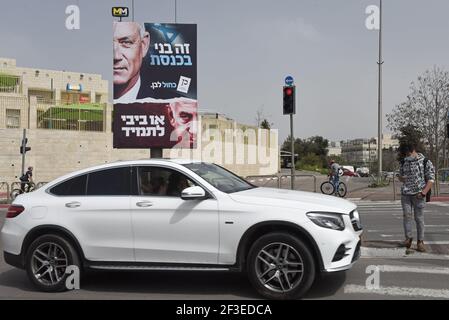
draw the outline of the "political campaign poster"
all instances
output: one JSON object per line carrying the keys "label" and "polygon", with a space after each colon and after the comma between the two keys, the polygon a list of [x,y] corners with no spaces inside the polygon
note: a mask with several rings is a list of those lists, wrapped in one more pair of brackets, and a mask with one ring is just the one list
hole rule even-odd
{"label": "political campaign poster", "polygon": [[113,85],[114,105],[113,128],[113,142],[114,148],[192,148],[196,148],[197,114],[197,61],[196,44],[197,32],[195,24],[173,24],[125,22],[113,22]]}

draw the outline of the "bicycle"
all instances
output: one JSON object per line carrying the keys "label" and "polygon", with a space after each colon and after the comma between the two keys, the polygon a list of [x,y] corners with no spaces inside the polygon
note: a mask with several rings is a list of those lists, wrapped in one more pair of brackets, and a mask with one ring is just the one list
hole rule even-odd
{"label": "bicycle", "polygon": [[16,197],[21,194],[24,193],[32,192],[35,188],[35,184],[32,182],[27,182],[29,183],[25,183],[25,189],[23,192],[21,188],[18,188],[14,189],[10,192],[10,196],[11,200],[15,200]]}
{"label": "bicycle", "polygon": [[347,188],[344,182],[340,181],[339,182],[338,187],[336,192],[334,185],[331,180],[332,178],[333,177],[329,176],[329,180],[322,183],[320,187],[320,189],[323,194],[330,195],[334,194],[335,195],[341,197],[345,197],[347,193]]}

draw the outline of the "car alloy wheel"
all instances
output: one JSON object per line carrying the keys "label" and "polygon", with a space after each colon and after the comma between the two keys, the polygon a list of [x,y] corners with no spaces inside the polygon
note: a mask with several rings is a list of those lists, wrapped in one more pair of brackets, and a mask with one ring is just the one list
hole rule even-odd
{"label": "car alloy wheel", "polygon": [[56,243],[50,242],[46,242],[41,244],[33,251],[31,261],[31,266],[33,274],[37,281],[43,285],[49,286],[53,286],[59,283],[64,276],[68,263],[67,255],[64,249]]}
{"label": "car alloy wheel", "polygon": [[34,240],[28,248],[25,260],[25,268],[32,283],[40,290],[47,292],[57,292],[67,290],[66,283],[67,276],[66,272],[69,266],[75,266],[81,270],[80,260],[77,252],[69,241],[61,235],[51,234],[45,234]]}
{"label": "car alloy wheel", "polygon": [[263,286],[270,290],[275,292],[286,293],[296,288],[303,278],[303,261],[301,255],[291,246],[285,243],[278,242],[274,243],[270,243],[260,250],[255,261],[255,269],[257,277]]}

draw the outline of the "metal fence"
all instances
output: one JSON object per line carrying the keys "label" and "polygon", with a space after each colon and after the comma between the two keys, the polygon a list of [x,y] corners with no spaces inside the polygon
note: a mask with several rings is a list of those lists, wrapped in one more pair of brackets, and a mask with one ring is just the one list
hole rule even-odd
{"label": "metal fence", "polygon": [[[249,182],[258,186],[277,188],[290,189],[290,184],[291,175],[284,174],[282,175],[269,175],[247,176],[245,179]],[[295,182],[295,186],[304,191],[308,191],[317,192],[317,180],[316,176],[312,175],[302,174],[294,175]],[[289,183],[286,183],[287,180]]]}
{"label": "metal fence", "polygon": [[13,93],[17,94],[21,93],[21,79],[19,76],[4,74],[0,73],[0,92],[3,93]]}
{"label": "metal fence", "polygon": [[449,194],[449,168],[442,168],[437,171],[436,180],[436,185],[435,187],[437,196],[447,194]]}
{"label": "metal fence", "polygon": [[[5,202],[9,203],[11,200],[11,194],[13,190],[17,189],[21,189],[21,182],[13,182],[10,184],[7,182],[0,182],[0,202]],[[41,188],[43,186],[49,182],[39,182],[35,184],[34,185],[34,190]]]}
{"label": "metal fence", "polygon": [[5,200],[8,201],[9,199],[10,191],[10,187],[8,183],[6,182],[0,182],[0,200],[5,201]]}
{"label": "metal fence", "polygon": [[[384,183],[382,188],[371,188],[370,186],[377,182],[376,177],[361,177],[341,176],[340,181],[345,183],[348,194],[347,196],[353,198],[359,198],[363,199],[367,197],[379,200],[396,200],[400,199],[400,184],[397,179],[389,178],[383,178],[382,181]],[[249,182],[261,187],[270,187],[275,188],[290,189],[291,183],[291,174],[280,174],[278,175],[249,176],[245,178]],[[298,190],[312,192],[321,192],[320,188],[321,184],[329,180],[329,177],[325,175],[301,174],[296,174],[294,177],[295,190]]]}
{"label": "metal fence", "polygon": [[84,103],[74,104],[54,103],[42,101],[38,101],[37,110],[37,128],[46,129],[80,131],[105,131],[106,107],[106,103]]}

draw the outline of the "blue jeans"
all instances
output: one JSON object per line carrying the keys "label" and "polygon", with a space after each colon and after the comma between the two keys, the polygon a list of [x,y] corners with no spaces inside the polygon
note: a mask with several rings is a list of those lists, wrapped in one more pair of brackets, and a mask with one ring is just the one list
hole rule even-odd
{"label": "blue jeans", "polygon": [[403,216],[404,220],[403,223],[404,227],[404,231],[406,238],[413,238],[412,225],[412,219],[414,218],[416,224],[417,230],[417,234],[418,240],[424,240],[424,231],[425,227],[424,216],[425,198],[419,198],[415,195],[401,195],[401,202],[403,210]]}
{"label": "blue jeans", "polygon": [[331,183],[333,184],[334,188],[334,192],[337,193],[339,184],[339,175],[337,174],[338,175],[333,175],[331,179]]}

